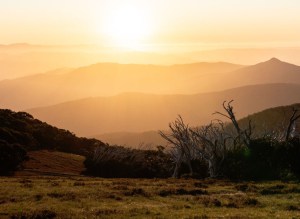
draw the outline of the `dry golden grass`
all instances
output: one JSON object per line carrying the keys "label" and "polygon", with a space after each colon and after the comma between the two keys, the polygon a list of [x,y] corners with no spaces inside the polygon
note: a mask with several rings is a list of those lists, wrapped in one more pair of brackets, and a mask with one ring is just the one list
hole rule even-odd
{"label": "dry golden grass", "polygon": [[6,177],[0,178],[0,218],[127,218],[131,217],[136,218],[273,218],[300,218],[300,183],[266,182],[261,183],[249,182],[242,182],[236,183],[227,181],[215,180],[169,179],[110,179],[79,177],[66,177],[33,176],[29,177]]}
{"label": "dry golden grass", "polygon": [[85,170],[84,163],[85,157],[78,155],[56,151],[39,150],[37,151],[28,151],[27,155],[29,159],[22,163],[23,168],[15,173],[16,176],[41,175],[54,174],[60,175],[61,174],[75,175],[79,175]]}

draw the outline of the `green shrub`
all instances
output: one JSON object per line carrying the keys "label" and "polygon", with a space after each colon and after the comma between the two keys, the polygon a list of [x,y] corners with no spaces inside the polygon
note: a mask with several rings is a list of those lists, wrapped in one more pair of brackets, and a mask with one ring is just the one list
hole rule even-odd
{"label": "green shrub", "polygon": [[4,141],[0,140],[0,175],[7,175],[9,174],[17,168],[24,159],[25,161],[26,156],[26,152],[20,145],[14,144],[10,144]]}
{"label": "green shrub", "polygon": [[280,142],[269,139],[262,138],[260,139],[256,139],[251,141],[249,148],[243,148],[238,150],[230,151],[225,159],[222,171],[224,176],[234,179],[263,180],[276,179],[290,179],[300,175],[300,142],[299,138],[294,138],[286,142]]}
{"label": "green shrub", "polygon": [[147,150],[143,150],[131,149],[118,146],[102,146],[97,148],[95,152],[90,154],[85,161],[86,170],[86,174],[91,175],[105,177],[129,177],[140,178],[169,177],[171,174],[172,164],[170,156],[166,154],[161,151]]}

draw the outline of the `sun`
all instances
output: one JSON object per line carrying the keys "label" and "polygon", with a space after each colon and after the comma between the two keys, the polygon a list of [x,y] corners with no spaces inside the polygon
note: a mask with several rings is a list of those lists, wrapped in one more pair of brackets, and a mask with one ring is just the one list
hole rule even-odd
{"label": "sun", "polygon": [[127,47],[132,48],[138,48],[142,46],[143,41],[147,40],[147,39],[152,33],[152,26],[150,20],[150,16],[143,10],[129,6],[127,6],[115,10],[110,13],[107,17],[103,26],[104,30],[104,33],[111,43],[117,46]]}

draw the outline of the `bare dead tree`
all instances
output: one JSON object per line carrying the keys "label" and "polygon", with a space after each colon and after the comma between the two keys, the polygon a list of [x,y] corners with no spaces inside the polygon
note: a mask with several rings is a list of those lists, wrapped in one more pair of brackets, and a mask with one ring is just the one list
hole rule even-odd
{"label": "bare dead tree", "polygon": [[171,153],[173,157],[175,163],[175,167],[173,175],[173,177],[178,177],[179,173],[179,169],[183,162],[186,162],[189,168],[190,174],[193,174],[193,169],[191,164],[191,160],[193,159],[194,154],[192,150],[191,143],[191,138],[189,128],[189,126],[185,124],[181,116],[179,115],[177,119],[173,122],[169,124],[169,127],[171,131],[169,133],[165,133],[159,130],[159,134],[166,140],[171,144],[173,145],[173,149]]}
{"label": "bare dead tree", "polygon": [[226,113],[216,112],[213,114],[218,114],[229,119],[232,123],[236,131],[235,135],[225,130],[225,125],[221,120],[217,120],[217,123],[212,123],[208,125],[195,130],[191,130],[193,138],[194,145],[198,152],[204,157],[208,164],[209,172],[210,177],[215,177],[218,175],[219,171],[218,171],[228,151],[245,145],[249,147],[252,134],[253,127],[250,119],[248,125],[245,129],[241,129],[238,123],[235,115],[233,111],[233,106],[230,104],[234,101],[232,100],[226,104],[226,101],[223,102],[223,107]]}
{"label": "bare dead tree", "polygon": [[225,125],[221,120],[217,120],[217,122],[212,122],[208,125],[195,128],[191,128],[185,124],[181,116],[180,116],[173,122],[169,124],[170,131],[168,134],[161,131],[158,133],[173,146],[173,150],[171,152],[175,163],[175,167],[173,177],[178,177],[179,168],[183,162],[186,162],[189,168],[191,174],[193,174],[193,170],[190,162],[194,159],[202,159],[206,161],[208,165],[209,173],[210,177],[216,177],[219,173],[219,169],[227,153],[231,149],[235,149],[240,146],[245,145],[249,148],[252,131],[252,125],[250,120],[247,128],[241,129],[237,121],[231,105],[232,101],[228,102],[224,101],[223,106],[227,114],[216,112],[216,114],[219,114],[229,119],[233,124],[237,134],[228,133],[225,129]]}
{"label": "bare dead tree", "polygon": [[292,111],[293,111],[291,117],[290,116],[288,127],[287,127],[285,140],[288,141],[291,136],[292,132],[292,127],[296,125],[296,121],[300,118],[299,110],[295,108],[293,108]]}
{"label": "bare dead tree", "polygon": [[231,121],[237,132],[237,136],[242,139],[242,140],[247,147],[251,146],[250,145],[250,143],[252,132],[253,126],[252,128],[251,120],[249,120],[247,128],[242,130],[239,125],[237,121],[236,117],[233,111],[233,106],[230,104],[234,101],[232,100],[227,103],[227,101],[224,101],[222,105],[223,105],[223,109],[225,110],[227,114],[222,113],[218,111],[213,114],[218,114],[229,119]]}
{"label": "bare dead tree", "polygon": [[184,124],[182,117],[179,116],[175,122],[169,124],[171,131],[169,134],[159,131],[160,135],[170,143],[174,146],[171,154],[175,162],[175,167],[173,177],[178,177],[178,172],[180,167],[183,162],[187,163],[190,169],[191,175],[193,172],[191,164],[191,160],[196,159],[203,160],[207,162],[210,177],[216,177],[219,173],[219,168],[225,158],[228,145],[232,145],[235,141],[230,135],[225,132],[224,125],[220,120],[218,123],[212,123],[208,125],[195,128],[189,128],[189,126]]}
{"label": "bare dead tree", "polygon": [[232,144],[232,137],[225,133],[223,122],[214,123],[194,129],[190,129],[193,139],[193,145],[200,156],[204,158],[208,164],[208,169],[210,177],[214,177],[218,176],[219,172],[219,168],[225,158],[228,148],[228,143],[231,142]]}

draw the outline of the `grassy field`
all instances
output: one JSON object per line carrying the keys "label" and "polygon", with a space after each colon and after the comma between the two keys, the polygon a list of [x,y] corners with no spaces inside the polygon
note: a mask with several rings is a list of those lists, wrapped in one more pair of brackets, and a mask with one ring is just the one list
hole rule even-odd
{"label": "grassy field", "polygon": [[0,177],[0,218],[126,218],[130,217],[137,218],[300,218],[300,183],[284,183],[279,181],[258,183],[250,182],[243,182],[235,183],[227,181],[213,180],[169,179],[110,179],[79,177],[30,176],[32,177]]}
{"label": "grassy field", "polygon": [[15,172],[15,176],[25,176],[44,175],[48,173],[51,175],[55,174],[60,175],[66,174],[67,175],[79,175],[85,170],[84,163],[85,157],[69,153],[65,153],[56,151],[39,150],[37,151],[33,151],[27,152],[28,159],[23,162],[22,165],[23,168],[20,170]]}

